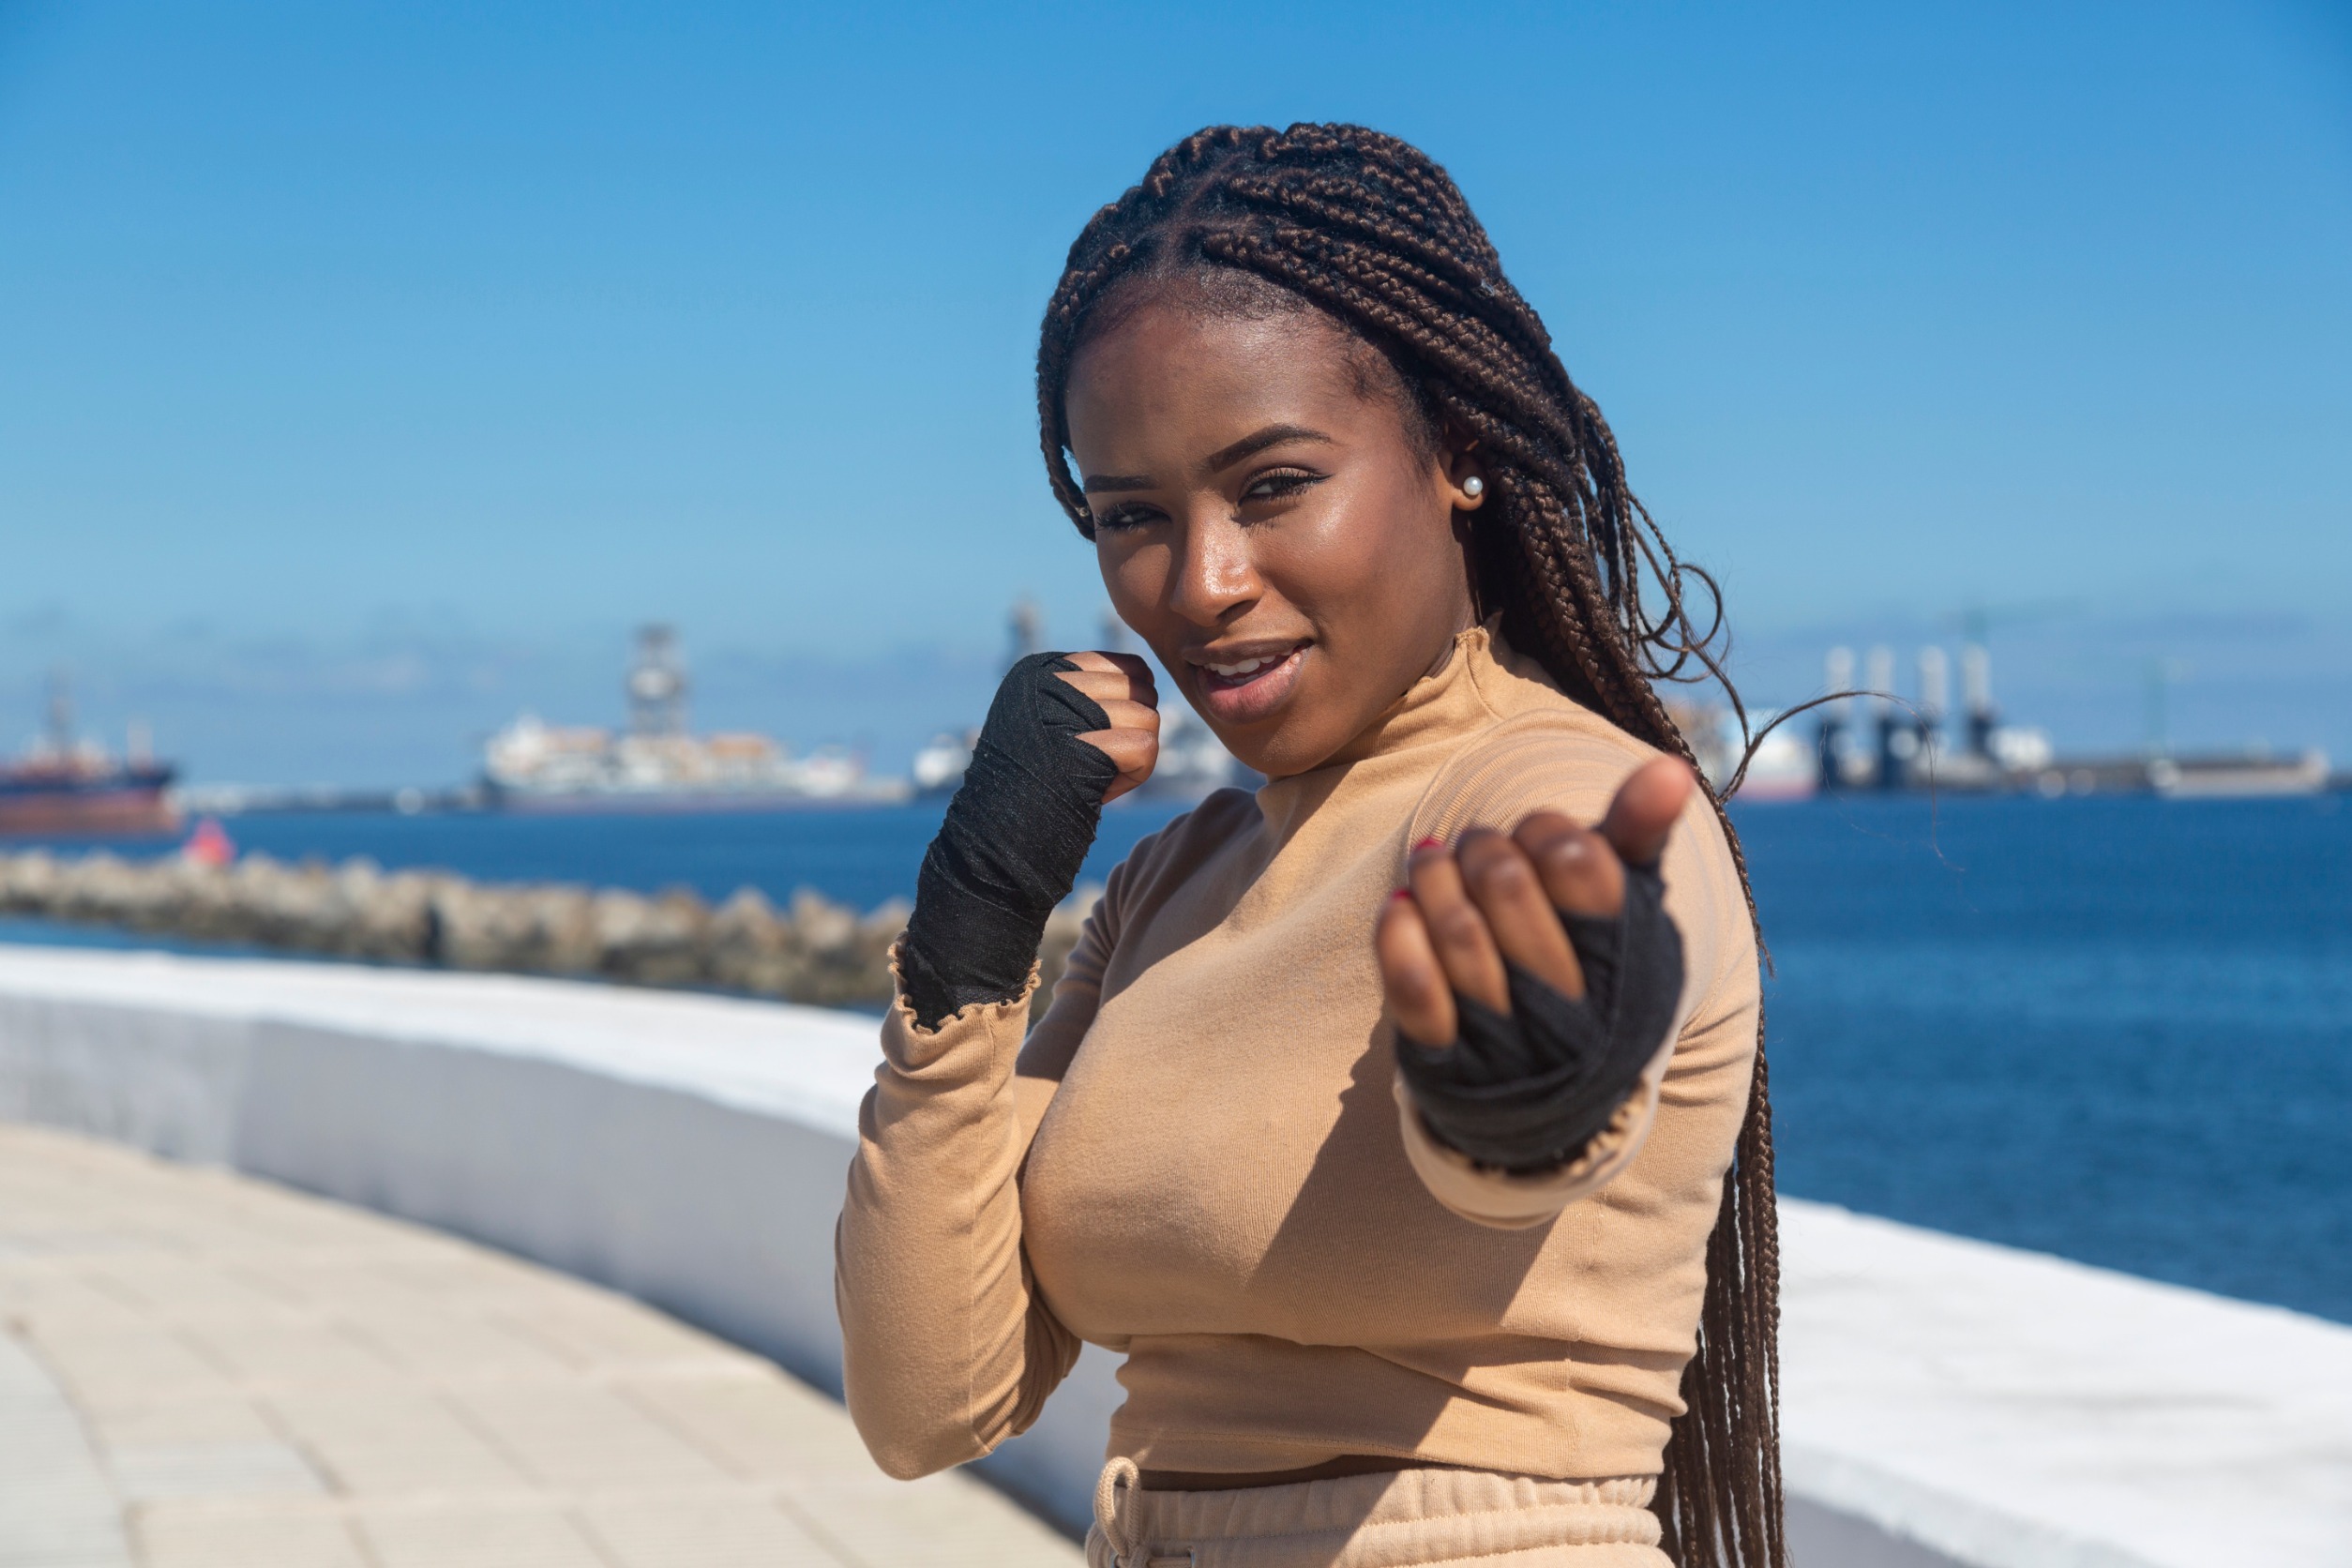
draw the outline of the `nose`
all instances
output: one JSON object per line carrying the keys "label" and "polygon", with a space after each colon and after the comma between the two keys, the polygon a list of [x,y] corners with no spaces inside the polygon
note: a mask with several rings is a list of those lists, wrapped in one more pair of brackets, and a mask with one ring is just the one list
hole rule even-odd
{"label": "nose", "polygon": [[1177,545],[1178,554],[1168,590],[1169,611],[1195,626],[1211,629],[1236,619],[1257,602],[1262,592],[1246,530],[1229,516],[1195,516],[1184,522]]}

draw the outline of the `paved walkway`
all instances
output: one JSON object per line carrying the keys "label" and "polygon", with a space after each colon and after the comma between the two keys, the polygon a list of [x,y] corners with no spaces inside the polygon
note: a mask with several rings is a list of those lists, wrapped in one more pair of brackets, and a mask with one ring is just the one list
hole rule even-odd
{"label": "paved walkway", "polygon": [[900,1485],[873,1470],[840,1408],[774,1367],[628,1300],[443,1235],[240,1177],[166,1164],[105,1143],[0,1125],[0,1568],[897,1568],[899,1564],[1075,1565],[1078,1549],[987,1487],[959,1474]]}

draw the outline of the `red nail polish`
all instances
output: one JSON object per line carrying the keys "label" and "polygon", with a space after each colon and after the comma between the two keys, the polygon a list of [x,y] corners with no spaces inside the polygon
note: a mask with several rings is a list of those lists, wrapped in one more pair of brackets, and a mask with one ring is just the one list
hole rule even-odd
{"label": "red nail polish", "polygon": [[1442,840],[1435,837],[1427,837],[1417,843],[1413,848],[1415,852],[1430,848],[1443,848]]}
{"label": "red nail polish", "polygon": [[1410,899],[1411,896],[1410,889],[1400,887],[1393,890],[1391,897],[1392,901]]}

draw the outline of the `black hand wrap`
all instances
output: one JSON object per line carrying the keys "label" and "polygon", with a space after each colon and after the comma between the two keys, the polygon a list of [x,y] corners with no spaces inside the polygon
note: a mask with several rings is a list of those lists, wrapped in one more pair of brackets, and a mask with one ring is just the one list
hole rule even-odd
{"label": "black hand wrap", "polygon": [[966,1004],[1011,1001],[1026,987],[1048,914],[1071,890],[1098,826],[1104,794],[1119,775],[1116,763],[1078,734],[1111,728],[1103,707],[1057,675],[1078,668],[1064,655],[1047,653],[1025,657],[1009,671],[993,701],[966,775],[922,864],[915,908],[897,949],[902,987],[919,1025],[930,1029]]}
{"label": "black hand wrap", "polygon": [[1512,1010],[1507,1016],[1455,992],[1460,1035],[1451,1047],[1431,1048],[1397,1034],[1400,1070],[1432,1135],[1481,1164],[1517,1172],[1547,1170],[1573,1159],[1609,1121],[1638,1082],[1642,1069],[1666,1041],[1681,990],[1684,969],[1682,939],[1663,905],[1664,884],[1656,867],[1627,867],[1623,912],[1612,919],[1559,912],[1583,970],[1588,995],[1574,1000],[1515,965],[1506,964]]}

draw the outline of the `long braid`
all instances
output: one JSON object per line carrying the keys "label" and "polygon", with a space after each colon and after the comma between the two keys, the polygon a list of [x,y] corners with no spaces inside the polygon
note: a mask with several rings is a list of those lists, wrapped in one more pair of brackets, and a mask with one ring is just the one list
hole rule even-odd
{"label": "long braid", "polygon": [[[1046,312],[1037,363],[1041,443],[1054,495],[1090,539],[1094,520],[1068,462],[1063,391],[1093,309],[1124,282],[1222,268],[1253,275],[1317,307],[1388,354],[1438,418],[1478,444],[1489,497],[1472,538],[1480,601],[1501,611],[1506,635],[1565,688],[1629,733],[1696,766],[1695,755],[1654,688],[1656,681],[1713,678],[1745,724],[1745,713],[1722,667],[1722,605],[1711,578],[1678,559],[1628,486],[1616,441],[1597,405],[1572,382],[1540,318],[1505,277],[1493,244],[1446,172],[1407,143],[1350,125],[1295,125],[1289,128],[1211,127],[1168,148],[1133,188],[1094,214],[1078,239]],[[1667,1551],[1687,1568],[1786,1568],[1778,1435],[1778,1262],[1768,1083],[1760,1038],[1751,1094],[1707,1254],[1707,1281],[1696,1350],[1681,1380],[1686,1411],[1673,1422],[1657,1502]],[[1715,800],[1755,923],[1756,904],[1739,836]],[[1713,607],[1701,631],[1685,601],[1690,583],[1702,585]]]}

